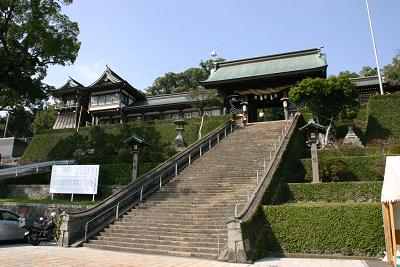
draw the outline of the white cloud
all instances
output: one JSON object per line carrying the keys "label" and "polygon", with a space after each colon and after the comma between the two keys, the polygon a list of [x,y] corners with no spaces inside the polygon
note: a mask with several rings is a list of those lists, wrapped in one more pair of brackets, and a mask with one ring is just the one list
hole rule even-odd
{"label": "white cloud", "polygon": [[85,64],[78,64],[73,67],[73,71],[72,72],[71,77],[84,84],[85,85],[89,85],[96,81],[98,79],[105,69],[106,65],[98,62],[93,62],[95,63]]}

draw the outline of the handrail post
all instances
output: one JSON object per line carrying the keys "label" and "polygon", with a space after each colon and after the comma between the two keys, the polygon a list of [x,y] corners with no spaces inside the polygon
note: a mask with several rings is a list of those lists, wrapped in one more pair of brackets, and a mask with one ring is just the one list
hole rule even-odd
{"label": "handrail post", "polygon": [[259,172],[257,169],[256,173],[257,181],[257,186],[259,182]]}
{"label": "handrail post", "polygon": [[36,165],[36,173],[40,172],[39,171],[39,167],[40,166]]}
{"label": "handrail post", "polygon": [[18,167],[16,167],[15,172],[15,176],[18,176]]}
{"label": "handrail post", "polygon": [[85,237],[84,240],[86,244],[87,241],[87,237],[88,225],[88,221],[85,225]]}
{"label": "handrail post", "polygon": [[178,164],[175,164],[175,176],[179,175],[178,174]]}
{"label": "handrail post", "polygon": [[211,139],[210,137],[209,144],[209,151],[211,148]]}
{"label": "handrail post", "polygon": [[226,137],[227,133],[226,127],[224,130],[224,137]]}
{"label": "handrail post", "polygon": [[160,180],[159,184],[160,190],[162,186],[162,173],[160,176]]}
{"label": "handrail post", "polygon": [[231,124],[230,128],[230,132],[234,131],[233,130],[233,125]]}
{"label": "handrail post", "polygon": [[117,203],[116,212],[116,218],[115,219],[117,220],[119,216],[119,206],[120,202]]}
{"label": "handrail post", "polygon": [[191,153],[189,153],[188,162],[190,166],[191,163]]}
{"label": "handrail post", "polygon": [[221,142],[220,141],[219,132],[217,135],[217,143]]}
{"label": "handrail post", "polygon": [[143,186],[141,187],[140,196],[140,202],[142,202],[143,198]]}
{"label": "handrail post", "polygon": [[237,217],[238,213],[238,202],[236,202],[235,205],[235,211],[234,209],[235,215],[235,219]]}
{"label": "handrail post", "polygon": [[202,156],[202,145],[204,144],[201,144],[200,147],[200,156]]}

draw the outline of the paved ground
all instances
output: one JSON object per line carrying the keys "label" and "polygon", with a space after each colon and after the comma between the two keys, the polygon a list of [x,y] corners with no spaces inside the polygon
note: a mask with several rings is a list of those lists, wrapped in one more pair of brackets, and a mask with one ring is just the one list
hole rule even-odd
{"label": "paved ground", "polygon": [[25,244],[8,244],[0,244],[0,266],[22,266],[26,267],[33,266],[93,266],[97,267],[104,266],[129,266],[152,267],[170,267],[174,266],[185,267],[198,267],[202,266],[211,267],[246,267],[250,266],[259,267],[358,267],[365,267],[369,266],[367,262],[359,260],[343,260],[321,259],[272,258],[262,259],[254,264],[234,264],[215,261],[196,259],[192,258],[149,255],[115,252],[91,249],[89,248],[62,248],[50,243],[35,247]]}

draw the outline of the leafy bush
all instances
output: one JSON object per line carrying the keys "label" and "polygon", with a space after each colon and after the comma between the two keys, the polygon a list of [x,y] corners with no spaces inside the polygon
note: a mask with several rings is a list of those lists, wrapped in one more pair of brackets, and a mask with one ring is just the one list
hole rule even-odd
{"label": "leafy bush", "polygon": [[[381,181],[383,180],[385,161],[385,156],[351,156],[347,157],[325,158],[319,158],[319,168],[320,178],[323,181]],[[311,159],[301,159],[302,167],[305,170],[304,181],[308,182],[312,181],[312,172]]]}
{"label": "leafy bush", "polygon": [[32,174],[24,176],[16,177],[7,179],[3,182],[6,184],[28,185],[39,184],[50,184],[51,173],[50,174],[50,171],[47,172]]}
{"label": "leafy bush", "polygon": [[365,141],[369,144],[373,142],[377,139],[380,140],[388,140],[389,143],[400,143],[400,120],[398,115],[400,112],[400,95],[377,95],[370,97],[368,106],[369,110],[369,115]]}
{"label": "leafy bush", "polygon": [[299,184],[286,184],[282,189],[281,194],[285,196],[284,202],[297,202],[379,202],[382,186],[382,181],[374,182],[351,182],[329,183],[319,183],[311,184],[307,183]]}
{"label": "leafy bush", "polygon": [[261,255],[267,252],[309,253],[316,254],[335,254],[365,256],[381,256],[385,247],[385,243],[382,222],[382,212],[380,204],[359,203],[347,204],[324,204],[302,205],[290,205],[268,206],[264,206],[265,216],[265,223],[261,231],[264,235],[262,244],[266,251],[258,251],[253,255]]}
{"label": "leafy bush", "polygon": [[127,184],[131,181],[131,177],[132,165],[128,164],[105,164],[100,166],[99,183],[99,184],[106,185],[123,185]]}

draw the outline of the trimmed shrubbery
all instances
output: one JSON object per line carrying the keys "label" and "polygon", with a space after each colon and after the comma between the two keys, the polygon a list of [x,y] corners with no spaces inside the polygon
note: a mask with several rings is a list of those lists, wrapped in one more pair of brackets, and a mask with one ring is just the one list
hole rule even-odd
{"label": "trimmed shrubbery", "polygon": [[369,181],[367,182],[352,182],[330,183],[320,183],[310,184],[306,183],[294,184],[286,184],[282,189],[280,193],[285,202],[378,202],[380,201],[380,195],[382,187],[382,182],[378,181],[378,182]]}
{"label": "trimmed shrubbery", "polygon": [[269,252],[307,253],[320,254],[334,254],[368,256],[381,256],[385,245],[383,228],[382,223],[382,212],[380,204],[359,203],[347,204],[336,203],[332,204],[322,203],[323,204],[314,203],[316,204],[298,205],[294,204],[290,205],[264,206],[265,216],[263,247]]}
{"label": "trimmed shrubbery", "polygon": [[[319,167],[320,179],[325,182],[334,181],[334,182],[345,181],[379,181],[383,180],[385,161],[385,156],[350,156],[346,157],[337,157],[319,158]],[[301,159],[302,168],[305,172],[304,181],[312,181],[312,172],[311,159]]]}
{"label": "trimmed shrubbery", "polygon": [[369,107],[369,115],[366,135],[365,138],[367,143],[373,145],[377,139],[383,140],[387,140],[391,143],[400,143],[400,125],[399,121],[400,107],[400,95],[385,95],[383,96],[377,95],[375,96],[371,96],[368,103]]}
{"label": "trimmed shrubbery", "polygon": [[[22,158],[24,162],[76,158],[80,164],[116,164],[131,163],[131,158],[130,149],[125,145],[123,141],[130,137],[133,133],[144,138],[151,146],[144,148],[141,154],[141,162],[156,165],[166,160],[176,153],[175,150],[171,144],[176,136],[175,125],[170,121],[150,121],[148,122],[137,122],[122,124],[94,126],[80,128],[77,134],[75,129],[51,130],[44,130],[41,134],[35,135],[24,154]],[[197,139],[200,118],[186,120],[187,124],[185,128],[184,137],[188,145],[194,143]],[[218,116],[216,117],[206,117],[202,133],[205,135],[229,120],[231,116]],[[87,153],[83,156],[73,156],[74,151],[79,150],[84,151],[93,150],[94,154]]]}

